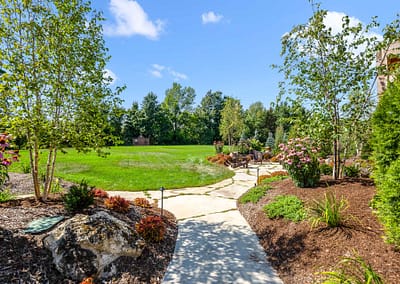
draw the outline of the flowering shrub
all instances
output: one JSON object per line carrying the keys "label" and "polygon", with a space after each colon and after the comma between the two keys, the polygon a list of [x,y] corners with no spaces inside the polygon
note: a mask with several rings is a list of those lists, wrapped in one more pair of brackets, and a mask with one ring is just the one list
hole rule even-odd
{"label": "flowering shrub", "polygon": [[144,218],[141,219],[140,222],[135,225],[136,230],[140,236],[141,235],[146,241],[153,242],[158,242],[162,240],[163,240],[166,228],[164,222],[163,222],[161,217],[159,216],[153,215],[155,216],[148,216]]}
{"label": "flowering shrub", "polygon": [[6,149],[10,147],[10,143],[12,139],[10,135],[6,133],[0,133],[0,188],[1,190],[3,186],[8,178],[9,178],[8,173],[8,167],[14,162],[18,161],[19,153],[18,155],[18,150],[8,150]]}
{"label": "flowering shrub", "polygon": [[124,213],[128,211],[130,206],[129,201],[122,197],[118,196],[113,196],[106,199],[105,198],[104,204],[108,209],[113,210],[117,212]]}
{"label": "flowering shrub", "polygon": [[135,206],[138,206],[144,208],[149,208],[151,207],[150,203],[148,199],[144,198],[136,197],[138,198],[135,198],[133,202]]}
{"label": "flowering shrub", "polygon": [[281,151],[279,158],[283,165],[286,170],[296,186],[301,187],[314,187],[318,183],[320,179],[320,175],[319,162],[317,156],[318,149],[313,146],[311,140],[308,138],[297,138],[295,139],[290,139],[287,144],[280,144],[279,147]]}

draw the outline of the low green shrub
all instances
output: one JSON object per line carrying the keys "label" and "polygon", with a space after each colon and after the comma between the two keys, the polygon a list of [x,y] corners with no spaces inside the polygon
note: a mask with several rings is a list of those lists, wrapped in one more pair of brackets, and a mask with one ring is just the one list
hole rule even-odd
{"label": "low green shrub", "polygon": [[244,204],[249,202],[256,203],[264,196],[267,191],[267,190],[271,189],[271,186],[267,184],[263,183],[263,184],[256,186],[250,189],[244,194],[239,198],[239,203]]}
{"label": "low green shrub", "polygon": [[344,175],[348,177],[358,177],[360,174],[360,168],[356,165],[350,165],[348,166],[344,166]]}
{"label": "low green shrub", "polygon": [[302,221],[306,218],[307,214],[302,201],[297,197],[293,195],[281,195],[276,197],[273,201],[263,207],[263,210],[269,218],[273,219],[274,218],[284,218],[296,222]]}
{"label": "low green shrub", "polygon": [[342,283],[355,284],[383,284],[384,282],[382,278],[378,273],[374,271],[370,264],[366,263],[360,256],[353,257],[344,257],[339,263],[339,268],[335,271],[322,272],[321,274],[325,276],[322,283],[325,284],[338,284]]}
{"label": "low green shrub", "polygon": [[148,216],[144,218],[141,219],[140,222],[135,225],[136,230],[139,235],[143,237],[146,241],[151,242],[159,242],[163,240],[166,228],[164,223],[161,217],[159,216],[153,215],[155,216]]}
{"label": "low green shrub", "polygon": [[15,196],[9,192],[10,191],[6,189],[6,190],[1,191],[0,189],[0,203],[2,202],[6,202],[15,198]]}
{"label": "low green shrub", "polygon": [[387,239],[386,239],[389,243],[393,243],[395,246],[400,247],[400,159],[392,163],[387,172],[383,175],[378,177],[376,181],[377,183],[377,195],[374,199],[374,206],[377,210],[379,219],[380,219],[384,226]]}
{"label": "low green shrub", "polygon": [[321,222],[325,223],[328,227],[338,227],[342,225],[345,220],[343,212],[348,208],[348,202],[343,197],[339,200],[337,199],[335,193],[329,192],[324,194],[324,199],[320,200],[314,200],[310,208],[310,214],[312,223],[312,227],[318,226]]}
{"label": "low green shrub", "polygon": [[323,163],[319,165],[319,167],[321,174],[326,175],[332,175],[333,171],[333,167],[328,164],[324,163]]}
{"label": "low green shrub", "polygon": [[79,211],[87,208],[94,203],[94,197],[93,188],[95,187],[89,187],[86,181],[82,180],[79,185],[72,185],[67,193],[63,195],[63,200],[65,208],[69,211]]}

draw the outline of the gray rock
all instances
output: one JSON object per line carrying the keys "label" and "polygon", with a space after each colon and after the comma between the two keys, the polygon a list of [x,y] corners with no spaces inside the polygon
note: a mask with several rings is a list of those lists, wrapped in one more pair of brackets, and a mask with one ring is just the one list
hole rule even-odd
{"label": "gray rock", "polygon": [[112,277],[117,269],[108,270],[105,274],[104,268],[112,263],[121,256],[125,256],[136,258],[140,256],[143,250],[145,245],[144,241],[129,224],[112,216],[104,211],[100,211],[92,215],[86,215],[78,214],[64,222],[57,227],[43,240],[44,246],[52,252],[53,261],[59,271],[69,278],[77,281],[81,281],[85,277],[93,275],[97,277]]}

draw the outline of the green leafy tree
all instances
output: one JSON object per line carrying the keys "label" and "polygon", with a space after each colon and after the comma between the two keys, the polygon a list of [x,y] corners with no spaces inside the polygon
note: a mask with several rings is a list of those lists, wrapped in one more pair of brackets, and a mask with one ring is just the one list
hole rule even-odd
{"label": "green leafy tree", "polygon": [[142,118],[142,128],[143,132],[142,134],[146,137],[150,139],[150,144],[158,144],[161,142],[163,134],[162,133],[162,124],[164,124],[165,119],[161,107],[160,103],[158,102],[157,95],[151,92],[144,97],[141,106]]}
{"label": "green leafy tree", "polygon": [[[249,106],[249,107],[245,112],[245,135],[248,137],[254,137],[262,142],[266,142],[268,131],[266,128],[267,118],[267,112],[262,102],[255,102]],[[255,137],[256,133],[258,137]]]}
{"label": "green leafy tree", "polygon": [[342,18],[342,31],[336,32],[326,26],[324,20],[328,11],[320,9],[319,5],[315,5],[316,11],[306,24],[298,25],[282,37],[282,48],[283,64],[280,68],[288,84],[284,84],[282,92],[288,94],[294,94],[297,100],[303,105],[307,105],[312,112],[319,113],[321,118],[328,118],[331,131],[330,135],[334,160],[333,178],[340,178],[340,140],[343,132],[344,118],[360,119],[371,107],[373,100],[369,82],[375,75],[374,63],[378,38],[371,36],[370,31],[378,25],[374,19],[369,25],[353,24],[348,16]]}
{"label": "green leafy tree", "polygon": [[[120,102],[117,95],[122,89],[111,90],[110,85],[112,79],[106,76],[105,68],[108,57],[102,34],[102,28],[100,23],[103,19],[100,14],[92,10],[89,1],[81,0],[72,1],[52,0],[0,0],[0,69],[5,70],[0,83],[0,108],[4,113],[4,119],[10,122],[11,130],[15,135],[26,137],[27,147],[29,151],[35,195],[37,199],[46,199],[52,185],[57,154],[65,145],[71,145],[82,151],[93,148],[100,152],[102,146],[112,143],[116,140],[108,131],[110,114]],[[45,182],[42,193],[39,175],[39,160],[46,154]],[[46,147],[49,151],[41,152],[40,147]]]}
{"label": "green leafy tree", "polygon": [[219,141],[221,138],[219,131],[219,127],[221,119],[221,112],[223,108],[224,104],[224,97],[222,96],[222,92],[218,91],[212,92],[210,89],[202,99],[199,106],[197,107],[195,112],[197,117],[197,125],[196,130],[199,134],[199,144],[211,144],[215,141]]}
{"label": "green leafy tree", "polygon": [[193,112],[193,105],[195,97],[195,90],[190,87],[182,87],[179,83],[174,82],[172,87],[166,90],[165,98],[162,104],[162,108],[164,109],[168,116],[172,130],[172,141],[175,145],[181,142],[180,131],[185,125],[186,120],[188,116],[187,113]]}
{"label": "green leafy tree", "polygon": [[139,108],[139,106],[137,102],[133,102],[131,108],[127,110],[125,115],[124,118],[121,131],[122,131],[122,135],[123,139],[125,145],[132,145],[133,143],[133,139],[137,137],[141,134],[141,128],[143,117],[142,118],[142,113]]}
{"label": "green leafy tree", "polygon": [[229,146],[232,146],[235,142],[239,140],[244,129],[244,115],[243,108],[239,100],[229,97],[227,97],[225,101],[224,107],[221,113],[221,117],[220,132],[224,140],[228,142]]}

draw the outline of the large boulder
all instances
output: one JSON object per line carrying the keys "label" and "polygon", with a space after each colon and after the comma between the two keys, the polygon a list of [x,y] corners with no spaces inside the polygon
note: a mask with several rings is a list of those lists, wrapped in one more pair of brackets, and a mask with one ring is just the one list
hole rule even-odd
{"label": "large boulder", "polygon": [[[105,211],[99,211],[92,215],[88,215],[78,214],[62,223],[57,227],[43,240],[44,246],[52,252],[54,262],[58,270],[66,277],[74,280],[79,281],[88,276],[104,277],[109,278],[119,269],[116,267],[111,268],[115,260],[121,256],[125,256],[136,258],[140,256],[145,246],[145,242],[130,225],[123,221],[114,217]],[[103,270],[107,266],[107,273]]]}

